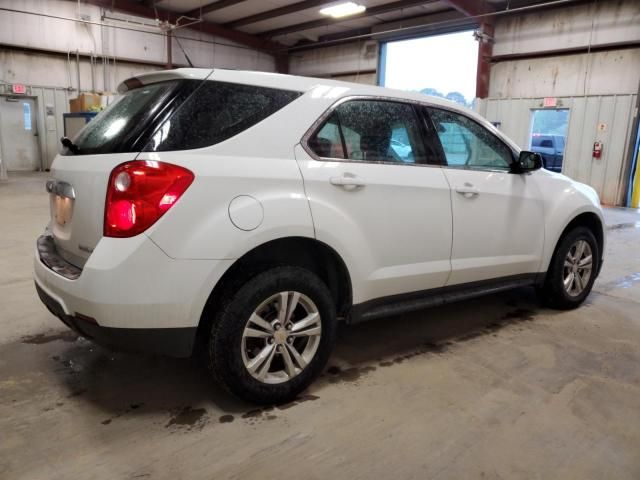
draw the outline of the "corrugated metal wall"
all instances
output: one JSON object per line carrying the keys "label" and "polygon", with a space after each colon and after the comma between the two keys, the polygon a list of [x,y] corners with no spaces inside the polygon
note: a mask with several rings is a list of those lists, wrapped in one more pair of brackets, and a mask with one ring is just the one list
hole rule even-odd
{"label": "corrugated metal wall", "polygon": [[[560,108],[568,108],[570,112],[565,151],[563,173],[596,189],[603,203],[610,205],[624,205],[628,175],[628,157],[640,76],[640,2],[636,0],[602,0],[598,2],[574,3],[548,10],[498,18],[495,25],[494,64],[492,65],[489,98],[478,102],[479,111],[491,121],[501,122],[501,129],[524,148],[528,148],[532,117],[531,110],[542,107],[542,97],[555,97]],[[591,158],[594,141],[604,142],[601,159]],[[564,55],[559,50],[568,48],[584,49]],[[598,124],[606,124],[606,131],[598,131]]]}
{"label": "corrugated metal wall", "polygon": [[[568,108],[570,112],[563,166],[563,174],[594,187],[598,192],[603,203],[610,205],[623,205],[625,193],[624,189],[625,159],[632,128],[637,95],[600,95],[557,98],[559,108]],[[543,98],[506,98],[502,99],[490,99],[480,102],[479,112],[492,122],[500,122],[500,129],[513,139],[522,148],[528,148],[531,130],[532,110],[542,108]],[[601,141],[604,145],[602,157],[598,159],[592,159],[592,149],[594,141]],[[599,131],[597,126],[602,123],[606,125],[606,131]]]}

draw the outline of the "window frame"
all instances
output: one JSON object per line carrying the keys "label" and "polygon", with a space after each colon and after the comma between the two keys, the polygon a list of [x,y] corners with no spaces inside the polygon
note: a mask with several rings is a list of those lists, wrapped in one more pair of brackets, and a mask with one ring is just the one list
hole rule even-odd
{"label": "window frame", "polygon": [[[419,109],[425,105],[414,101],[392,97],[371,95],[352,95],[341,98],[329,107],[312,125],[303,136],[300,143],[303,148],[314,160],[321,161],[341,162],[345,163],[368,164],[390,165],[414,167],[416,166],[427,167],[442,167],[440,163],[436,164],[425,161],[409,163],[393,161],[358,160],[346,158],[321,157],[314,152],[308,144],[310,139],[314,137],[324,126],[326,122],[332,115],[338,107],[345,103],[352,101],[372,101],[392,103],[407,105],[411,107],[419,131],[419,135],[425,155],[428,157],[427,152],[433,149],[425,142],[428,137],[428,125]],[[343,145],[343,150],[345,149],[342,128],[340,128],[340,134]],[[337,116],[339,124],[340,123],[339,116]]]}
{"label": "window frame", "polygon": [[516,151],[500,137],[470,116],[456,109],[443,106],[427,104],[423,104],[422,107],[423,114],[430,125],[433,132],[437,131],[429,110],[439,110],[463,117],[468,120],[476,124],[478,127],[483,129],[507,149],[510,153],[511,159],[507,170],[485,166],[469,165],[449,165],[447,161],[445,152],[439,137],[436,133],[435,138],[439,147],[440,154],[443,167],[458,170],[468,170],[490,172],[511,173],[511,167],[517,160],[518,155]]}

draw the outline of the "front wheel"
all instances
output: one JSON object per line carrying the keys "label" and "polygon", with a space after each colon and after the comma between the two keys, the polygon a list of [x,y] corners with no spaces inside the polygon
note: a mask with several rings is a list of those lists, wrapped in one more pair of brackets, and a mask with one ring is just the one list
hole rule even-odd
{"label": "front wheel", "polygon": [[552,307],[562,309],[569,309],[578,307],[590,293],[599,268],[600,253],[597,242],[592,232],[584,227],[577,227],[564,236],[561,240],[551,262],[544,285],[539,291],[542,301]]}
{"label": "front wheel", "polygon": [[334,344],[336,326],[335,309],[330,292],[324,282],[310,271],[297,267],[276,267],[259,274],[248,281],[223,305],[213,322],[208,352],[211,367],[218,380],[232,393],[251,402],[265,404],[283,403],[292,400],[318,376],[326,364]]}

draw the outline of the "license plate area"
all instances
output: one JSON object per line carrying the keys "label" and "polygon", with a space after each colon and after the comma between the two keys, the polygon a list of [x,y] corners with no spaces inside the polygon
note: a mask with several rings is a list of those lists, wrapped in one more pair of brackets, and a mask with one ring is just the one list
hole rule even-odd
{"label": "license plate area", "polygon": [[53,199],[53,206],[54,220],[56,224],[63,227],[70,223],[73,215],[73,204],[74,200],[67,197],[63,197],[59,195],[55,195]]}

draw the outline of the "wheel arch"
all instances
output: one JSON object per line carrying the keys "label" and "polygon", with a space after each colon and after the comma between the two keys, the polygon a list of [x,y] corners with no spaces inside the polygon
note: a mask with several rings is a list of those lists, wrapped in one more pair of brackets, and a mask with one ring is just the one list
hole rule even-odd
{"label": "wheel arch", "polygon": [[284,237],[268,241],[248,251],[234,262],[225,272],[211,291],[201,314],[198,326],[197,339],[197,345],[202,346],[206,341],[209,328],[213,319],[213,313],[245,282],[253,276],[275,266],[286,265],[297,266],[310,270],[321,278],[327,285],[335,302],[337,317],[345,317],[348,313],[352,304],[353,293],[350,274],[342,257],[330,246],[316,239],[305,237]]}
{"label": "wheel arch", "polygon": [[550,261],[554,258],[562,240],[572,229],[579,227],[584,227],[589,229],[594,235],[596,239],[599,251],[598,266],[598,270],[596,273],[598,276],[602,263],[604,244],[604,226],[600,217],[594,212],[587,211],[577,215],[570,221],[569,221],[556,240],[552,256],[551,256]]}

